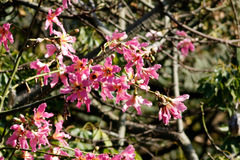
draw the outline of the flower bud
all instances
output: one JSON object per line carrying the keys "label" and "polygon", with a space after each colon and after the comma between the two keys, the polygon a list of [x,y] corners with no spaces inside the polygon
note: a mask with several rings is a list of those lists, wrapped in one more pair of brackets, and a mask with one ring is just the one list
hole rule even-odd
{"label": "flower bud", "polygon": [[152,47],[154,48],[151,48],[150,52],[151,50],[151,54],[156,54],[158,49],[157,47]]}
{"label": "flower bud", "polygon": [[26,121],[26,120],[23,114],[20,114],[20,118],[21,122],[25,123]]}
{"label": "flower bud", "polygon": [[14,117],[13,120],[15,122],[20,122],[21,123],[22,122],[20,118]]}

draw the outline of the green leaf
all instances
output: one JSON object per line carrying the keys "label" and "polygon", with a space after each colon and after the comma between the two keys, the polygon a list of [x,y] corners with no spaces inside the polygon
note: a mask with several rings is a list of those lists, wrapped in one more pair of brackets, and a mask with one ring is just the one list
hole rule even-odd
{"label": "green leaf", "polygon": [[108,147],[112,146],[112,142],[110,140],[108,136],[105,132],[101,132],[102,134],[102,139],[103,139],[106,146]]}
{"label": "green leaf", "polygon": [[93,131],[93,140],[100,140],[101,138],[101,130],[96,129],[94,130]]}
{"label": "green leaf", "polygon": [[71,130],[70,134],[74,136],[79,136],[80,132],[80,129],[78,128],[74,128],[76,129]]}
{"label": "green leaf", "polygon": [[142,160],[142,157],[139,155],[141,154],[139,154],[135,151],[134,150],[135,156],[135,160]]}

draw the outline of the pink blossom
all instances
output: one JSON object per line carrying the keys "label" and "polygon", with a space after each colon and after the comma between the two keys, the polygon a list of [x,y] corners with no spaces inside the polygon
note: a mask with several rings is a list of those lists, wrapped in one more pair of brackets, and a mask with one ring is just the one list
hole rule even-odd
{"label": "pink blossom", "polygon": [[0,160],[4,160],[4,157],[0,157]]}
{"label": "pink blossom", "polygon": [[6,143],[8,145],[12,145],[10,146],[15,147],[18,141],[19,143],[20,141],[19,145],[20,143],[20,148],[27,149],[29,148],[29,146],[26,138],[30,138],[34,137],[33,133],[30,131],[25,129],[23,125],[14,124],[14,125],[9,128],[14,130],[13,135],[9,137]]}
{"label": "pink blossom", "polygon": [[63,29],[63,25],[61,23],[58,19],[57,16],[59,16],[63,10],[62,6],[61,8],[60,6],[59,9],[58,7],[54,13],[53,14],[51,9],[48,10],[48,14],[47,19],[45,23],[45,30],[49,29],[47,28],[49,27],[50,32],[50,36],[53,32],[53,22],[57,24],[57,25]]}
{"label": "pink blossom", "polygon": [[69,81],[71,85],[67,86],[63,89],[60,90],[60,92],[64,94],[68,94],[71,93],[71,95],[67,97],[67,101],[69,101],[73,102],[76,100],[78,100],[77,107],[79,107],[80,108],[83,103],[85,103],[87,108],[87,111],[90,112],[90,104],[91,100],[89,99],[88,94],[91,90],[90,83],[91,82],[87,79],[88,77],[80,72],[75,72],[77,73],[69,73]]}
{"label": "pink blossom", "polygon": [[135,158],[134,150],[135,150],[132,145],[129,145],[124,151],[117,155],[112,158],[111,160],[119,160],[123,159],[128,160],[134,160]]}
{"label": "pink blossom", "polygon": [[10,25],[10,23],[7,23],[3,24],[3,27],[0,27],[0,36],[1,34],[0,41],[0,46],[3,42],[5,48],[8,53],[9,51],[8,45],[7,43],[7,39],[11,42],[9,43],[13,43],[14,41],[12,33],[9,31],[11,23]]}
{"label": "pink blossom", "polygon": [[118,53],[122,53],[122,47],[123,47],[119,41],[126,39],[128,37],[126,33],[125,32],[121,33],[120,32],[119,34],[117,29],[114,33],[113,31],[111,38],[110,36],[106,36],[106,40],[111,43],[109,43],[109,48],[112,49],[113,49],[113,48],[117,50]]}
{"label": "pink blossom", "polygon": [[61,71],[53,74],[50,76],[53,77],[52,82],[51,81],[50,85],[52,89],[58,82],[60,77],[61,82],[65,85],[63,86],[69,86],[68,81],[67,75],[65,74],[67,74],[65,70],[66,70],[66,67],[63,63],[60,67]]}
{"label": "pink blossom", "polygon": [[84,58],[80,59],[76,56],[74,56],[72,60],[73,62],[73,64],[67,67],[67,72],[81,71],[82,73],[87,75],[88,77],[90,73],[90,71],[88,65],[87,67],[88,61],[89,60]]}
{"label": "pink blossom", "polygon": [[96,159],[103,160],[110,160],[109,156],[107,155],[109,154],[101,154],[97,156]]}
{"label": "pink blossom", "polygon": [[115,40],[119,41],[117,40],[123,40],[127,38],[128,37],[126,33],[125,32],[121,33],[120,32],[119,34],[117,29],[114,33],[113,31],[111,38],[110,36],[106,36],[107,41],[111,41]]}
{"label": "pink blossom", "polygon": [[128,100],[130,97],[130,95],[125,91],[131,87],[127,84],[127,77],[125,76],[121,76],[120,78],[116,78],[113,83],[115,84],[113,86],[116,90],[117,88],[116,95],[117,93],[116,97],[116,101],[117,105],[120,101],[124,100]]}
{"label": "pink blossom", "polygon": [[95,155],[93,153],[89,153],[85,155],[84,158],[84,159],[89,160],[94,160],[95,159]]}
{"label": "pink blossom", "polygon": [[83,157],[83,153],[77,148],[74,149],[75,153],[75,157],[78,159],[72,159],[75,160],[82,159]]}
{"label": "pink blossom", "polygon": [[150,40],[155,39],[158,37],[161,37],[162,35],[162,33],[160,32],[158,32],[154,30],[150,29],[150,32],[147,32],[145,36],[148,37],[149,37],[152,39]]}
{"label": "pink blossom", "polygon": [[34,138],[33,136],[30,140],[30,145],[32,148],[32,152],[35,152],[37,150],[36,147],[38,144],[38,149],[42,148],[41,147],[41,145],[48,145],[46,144],[50,145],[48,139],[49,134],[51,130],[49,127],[51,125],[47,124],[43,124],[45,125],[43,126],[40,128],[39,128],[37,132],[33,131],[32,132],[34,136]]}
{"label": "pink blossom", "polygon": [[129,46],[128,48],[124,47],[122,53],[123,51],[124,59],[128,62],[125,67],[127,69],[135,65],[141,67],[145,66],[144,65],[144,62],[142,57],[146,54],[146,51],[144,51],[143,52],[142,47],[144,47],[148,46],[148,43],[142,43],[140,44],[137,39],[138,39],[138,37],[134,37],[133,39],[125,43],[128,47]]}
{"label": "pink blossom", "polygon": [[89,79],[92,86],[92,88],[95,88],[93,89],[98,90],[99,86],[99,82],[98,78],[99,76],[99,72],[94,71],[90,74]]}
{"label": "pink blossom", "polygon": [[108,99],[113,99],[114,97],[111,92],[115,91],[115,90],[112,83],[104,82],[106,83],[101,83],[101,96],[105,102],[107,100],[106,97],[110,98]]}
{"label": "pink blossom", "polygon": [[85,160],[109,160],[109,158],[108,154],[101,154],[96,157],[97,156],[92,153],[89,153],[84,156],[83,157],[83,153],[77,148],[74,149],[75,153],[75,157],[78,159],[72,159],[75,160],[82,160],[80,159]]}
{"label": "pink blossom", "polygon": [[130,95],[125,91],[131,87],[127,84],[127,77],[125,76],[121,76],[120,78],[116,77],[118,78],[114,79],[112,83],[107,82],[103,83],[101,83],[101,95],[104,101],[106,101],[106,97],[108,97],[110,99],[114,98],[111,92],[116,91],[116,103],[118,103],[123,100],[128,100],[130,97]]}
{"label": "pink blossom", "polygon": [[62,54],[62,55],[67,56],[73,60],[73,58],[76,57],[69,52],[75,53],[75,50],[73,48],[71,43],[74,43],[76,40],[76,38],[72,36],[67,35],[66,31],[63,29],[62,28],[62,33],[54,30],[53,33],[59,37],[60,39],[60,47]]}
{"label": "pink blossom", "polygon": [[171,102],[166,102],[168,103],[164,106],[160,108],[159,113],[159,120],[163,120],[163,123],[168,124],[169,122],[170,117],[171,119],[171,115],[172,115],[174,119],[180,119],[181,117],[180,111],[181,112],[182,112],[186,110],[187,108],[182,102],[189,98],[189,95],[188,94],[184,94],[184,95],[174,98],[176,99],[171,99]]}
{"label": "pink blossom", "polygon": [[56,125],[55,124],[56,130],[52,137],[53,137],[53,139],[59,140],[64,146],[68,146],[68,143],[62,138],[66,138],[70,139],[71,137],[71,136],[63,132],[60,132],[62,129],[63,120],[59,121]]}
{"label": "pink blossom", "polygon": [[103,82],[107,81],[111,83],[113,80],[115,76],[114,77],[114,73],[116,73],[120,72],[121,68],[120,67],[116,65],[112,65],[112,59],[111,57],[107,57],[105,62],[104,65],[104,66],[97,64],[99,65],[92,66],[92,70],[98,72],[99,72],[99,78],[98,76],[99,81]]}
{"label": "pink blossom", "polygon": [[179,30],[175,33],[179,36],[187,37],[187,35],[185,31],[179,31]]}
{"label": "pink blossom", "polygon": [[[62,0],[63,7],[67,9],[68,8],[68,4],[71,5],[72,5],[71,0]],[[73,0],[76,1],[77,3],[77,0]]]}
{"label": "pink blossom", "polygon": [[178,44],[177,48],[182,50],[181,51],[181,52],[184,57],[186,57],[188,54],[189,50],[193,52],[194,52],[195,48],[194,44],[192,43],[190,39],[185,39],[181,41],[178,43]]}
{"label": "pink blossom", "polygon": [[[48,153],[56,154],[59,155],[70,156],[67,152],[63,151],[58,147],[56,147],[52,149],[52,153],[51,151],[48,151]],[[45,160],[61,160],[59,158],[62,156],[56,156],[45,154],[44,156]]]}
{"label": "pink blossom", "polygon": [[137,67],[137,75],[135,76],[139,77],[139,78],[144,80],[143,84],[144,83],[145,85],[149,85],[148,84],[150,78],[158,79],[158,75],[159,76],[156,71],[160,68],[161,68],[161,65],[160,64],[156,64],[152,67],[145,68],[141,67]]}
{"label": "pink blossom", "polygon": [[141,115],[142,114],[141,111],[141,104],[144,105],[148,105],[146,106],[150,107],[152,106],[152,102],[150,102],[147,100],[142,98],[142,96],[135,95],[131,95],[131,97],[124,105],[122,111],[125,112],[128,108],[132,106],[137,110],[137,114]]}
{"label": "pink blossom", "polygon": [[53,113],[51,113],[45,112],[45,107],[46,109],[47,105],[46,103],[42,103],[38,108],[36,112],[36,108],[34,108],[34,115],[33,117],[34,123],[39,129],[42,125],[42,123],[47,124],[47,120],[46,122],[45,118],[49,118],[53,116]]}
{"label": "pink blossom", "polygon": [[[36,69],[37,71],[37,75],[40,74],[41,74],[41,72],[45,73],[49,73],[50,71],[50,70],[47,64],[40,62],[38,58],[37,61],[35,61],[30,64],[30,68],[32,69]],[[44,78],[44,85],[47,85],[48,83],[48,77],[50,77],[50,75],[45,75]]]}
{"label": "pink blossom", "polygon": [[57,49],[55,45],[53,44],[48,44],[46,45],[47,51],[46,55],[45,53],[45,58],[49,58],[50,56],[54,54],[54,53]]}

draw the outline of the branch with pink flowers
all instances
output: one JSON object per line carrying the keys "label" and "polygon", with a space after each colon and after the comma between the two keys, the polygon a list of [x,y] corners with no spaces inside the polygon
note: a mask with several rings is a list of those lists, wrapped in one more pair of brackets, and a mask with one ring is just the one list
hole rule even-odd
{"label": "branch with pink flowers", "polygon": [[[51,40],[44,38],[30,39],[31,41],[36,40],[39,44],[46,40],[46,49],[45,58],[52,59],[47,63],[42,62],[38,59],[30,64],[30,68],[36,70],[37,75],[29,78],[13,86],[12,90],[20,84],[27,82],[33,79],[42,82],[40,77],[44,79],[42,85],[50,85],[52,89],[60,80],[63,84],[63,88],[60,89],[60,93],[65,96],[65,100],[72,103],[76,102],[76,107],[80,108],[85,105],[89,113],[92,100],[89,95],[93,91],[98,91],[103,101],[112,100],[117,104],[122,104],[122,111],[125,112],[133,107],[136,111],[138,115],[142,115],[142,104],[152,108],[153,103],[140,95],[139,91],[146,93],[152,93],[158,100],[159,111],[158,112],[159,120],[168,126],[170,119],[182,119],[181,113],[187,109],[183,102],[190,97],[186,94],[175,98],[171,98],[157,92],[151,91],[149,84],[150,79],[159,79],[158,71],[161,67],[161,64],[145,65],[149,62],[154,63],[154,50],[147,49],[149,44],[145,42],[141,43],[138,37],[135,37],[130,40],[126,41],[128,35],[124,32],[121,33],[116,30],[111,36],[106,36],[106,42],[102,49],[97,57],[92,59],[80,58],[76,56],[76,52],[73,45],[76,41],[76,37],[68,34],[59,18],[62,13],[71,5],[71,0],[63,0],[61,5],[54,11],[50,8],[46,18],[44,30],[49,30],[49,35],[54,36]],[[61,147],[70,145],[65,139],[70,139],[70,135],[62,131],[63,127],[63,121],[58,121],[55,125],[56,131],[50,136],[53,125],[50,123],[49,118],[54,117],[52,113],[44,112],[48,104],[44,103],[34,110],[34,116],[26,118],[21,113],[19,118],[14,118],[15,124],[10,128],[13,132],[6,142],[6,144],[13,147],[17,150],[27,150],[31,147],[33,154],[42,148],[40,146],[49,146],[49,154],[45,154],[44,158],[49,159],[61,155],[69,156],[67,152],[63,151]],[[133,160],[135,156],[133,146],[129,145],[124,151],[112,157],[107,154],[103,154],[97,155],[93,153],[89,153],[84,156],[79,149],[75,149],[75,157],[78,158],[95,159],[93,158],[119,160],[125,158]],[[177,47],[185,57],[188,55],[189,51],[193,52],[195,47],[190,39],[185,32],[181,32],[176,35],[186,38],[179,42]],[[2,108],[6,97],[11,84],[12,79],[16,73],[20,60],[23,51],[21,50],[18,57],[13,73],[1,98],[1,102],[0,111]],[[3,28],[1,32],[1,37],[6,37],[3,42],[7,51],[10,51],[7,45],[7,38],[12,44],[13,40],[10,30],[10,24],[4,24]],[[1,112],[0,115],[4,115],[33,106],[34,105],[30,104],[19,108]],[[25,47],[35,18],[40,8],[41,0],[39,4],[23,45]],[[123,64],[115,63],[116,55],[123,59]],[[50,142],[52,140],[58,141],[60,145],[54,148]],[[24,152],[24,158],[34,158],[30,153]],[[180,134],[175,134],[175,139],[179,140]],[[49,68],[54,61],[56,66]],[[167,137],[173,135],[166,132]],[[153,37],[159,36],[154,32]],[[55,25],[61,30],[56,30]],[[134,88],[134,93],[129,89]],[[186,145],[191,145],[188,141]],[[69,64],[64,60],[68,60]],[[100,62],[104,59],[103,63]]]}

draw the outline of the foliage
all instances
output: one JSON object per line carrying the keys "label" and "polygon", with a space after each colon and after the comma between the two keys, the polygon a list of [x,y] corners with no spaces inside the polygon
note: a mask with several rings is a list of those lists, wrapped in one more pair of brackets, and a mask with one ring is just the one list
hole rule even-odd
{"label": "foliage", "polygon": [[208,104],[213,107],[218,107],[223,110],[230,109],[230,111],[233,111],[237,102],[239,101],[240,97],[240,92],[239,88],[240,80],[240,68],[234,65],[226,66],[222,61],[219,66],[212,75],[209,76],[201,80],[199,90],[203,92]]}

